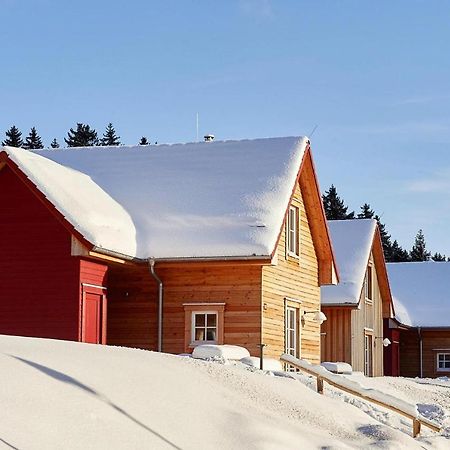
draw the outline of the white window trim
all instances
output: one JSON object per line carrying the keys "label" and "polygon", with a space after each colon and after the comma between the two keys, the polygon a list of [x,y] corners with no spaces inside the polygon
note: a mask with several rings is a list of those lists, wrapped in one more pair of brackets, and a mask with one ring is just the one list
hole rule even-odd
{"label": "white window trim", "polygon": [[446,353],[440,352],[442,353],[437,353],[436,360],[436,370],[439,372],[450,372],[450,368],[440,368],[439,365],[439,356],[442,355],[446,355],[450,361],[450,353]]}
{"label": "white window trim", "polygon": [[[191,314],[191,345],[195,345],[195,346],[203,344],[217,344],[217,339],[213,341],[209,340],[195,340],[195,333],[196,329],[195,324],[195,318],[196,314],[200,314],[204,315],[209,314],[214,314],[216,317],[216,339],[218,335],[218,331],[219,323],[218,325],[219,315],[217,311],[205,310],[198,310],[196,311],[192,311]],[[206,325],[205,328],[207,328]]]}
{"label": "white window trim", "polygon": [[[294,258],[299,259],[300,255],[300,249],[299,228],[300,228],[299,224],[299,220],[300,212],[299,208],[293,205],[289,206],[287,221],[286,234],[287,248],[287,252],[288,256]],[[296,252],[290,251],[291,243],[291,230],[290,226],[291,224],[290,219],[291,215],[291,211],[294,211],[295,219],[295,226],[294,230]]]}

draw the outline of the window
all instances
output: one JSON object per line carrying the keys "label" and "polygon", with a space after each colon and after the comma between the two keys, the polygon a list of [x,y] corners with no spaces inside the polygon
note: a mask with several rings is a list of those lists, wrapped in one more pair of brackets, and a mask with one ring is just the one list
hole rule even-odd
{"label": "window", "polygon": [[[286,306],[285,311],[285,353],[293,356],[299,359],[300,355],[300,340],[299,313],[299,307]],[[297,371],[294,367],[288,364],[286,366],[286,371]]]}
{"label": "window", "polygon": [[288,214],[287,227],[287,246],[288,254],[292,256],[298,257],[299,253],[299,239],[298,235],[299,213],[299,208],[292,206],[290,206]]}
{"label": "window", "polygon": [[224,321],[225,303],[210,301],[208,302],[199,302],[183,303],[184,311],[184,342],[185,352],[191,352],[195,346],[208,343],[220,345],[224,343]]}
{"label": "window", "polygon": [[373,299],[373,272],[372,267],[370,264],[367,268],[367,270],[365,280],[365,299],[369,301],[370,303]]}
{"label": "window", "polygon": [[372,371],[373,363],[373,336],[371,335],[365,334],[364,339],[364,374],[367,376],[371,376],[373,375]]}
{"label": "window", "polygon": [[437,370],[440,371],[450,371],[450,353],[438,353],[437,356]]}

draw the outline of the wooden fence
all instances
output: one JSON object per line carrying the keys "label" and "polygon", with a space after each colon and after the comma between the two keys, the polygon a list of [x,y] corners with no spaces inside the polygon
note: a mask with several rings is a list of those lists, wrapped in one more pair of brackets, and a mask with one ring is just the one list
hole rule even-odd
{"label": "wooden fence", "polygon": [[352,395],[362,398],[363,400],[371,402],[404,416],[412,420],[412,434],[414,438],[418,436],[423,425],[437,432],[441,432],[441,427],[432,421],[418,414],[414,415],[409,411],[407,409],[397,405],[395,406],[386,402],[379,398],[374,398],[374,396],[352,388],[343,380],[341,383],[336,375],[331,373],[327,375],[326,370],[319,370],[305,361],[296,358],[290,355],[283,354],[280,359],[284,362],[300,370],[316,377],[317,389],[318,393],[323,394],[324,386],[324,381],[333,386]]}

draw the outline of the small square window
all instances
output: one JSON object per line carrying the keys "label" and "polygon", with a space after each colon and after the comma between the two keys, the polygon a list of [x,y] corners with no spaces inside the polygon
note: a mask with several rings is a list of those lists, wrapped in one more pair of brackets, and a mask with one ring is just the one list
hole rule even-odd
{"label": "small square window", "polygon": [[192,321],[193,325],[192,330],[192,340],[196,343],[215,343],[217,340],[217,313],[207,312],[192,312]]}
{"label": "small square window", "polygon": [[438,353],[437,356],[437,370],[440,371],[450,371],[450,353]]}

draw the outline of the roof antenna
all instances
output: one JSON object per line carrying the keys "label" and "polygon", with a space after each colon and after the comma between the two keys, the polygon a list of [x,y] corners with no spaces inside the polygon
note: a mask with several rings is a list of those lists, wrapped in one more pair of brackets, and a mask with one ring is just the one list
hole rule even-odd
{"label": "roof antenna", "polygon": [[318,124],[316,124],[313,128],[311,132],[308,136],[310,139],[318,127]]}
{"label": "roof antenna", "polygon": [[199,142],[199,114],[197,111],[196,116],[196,142]]}

